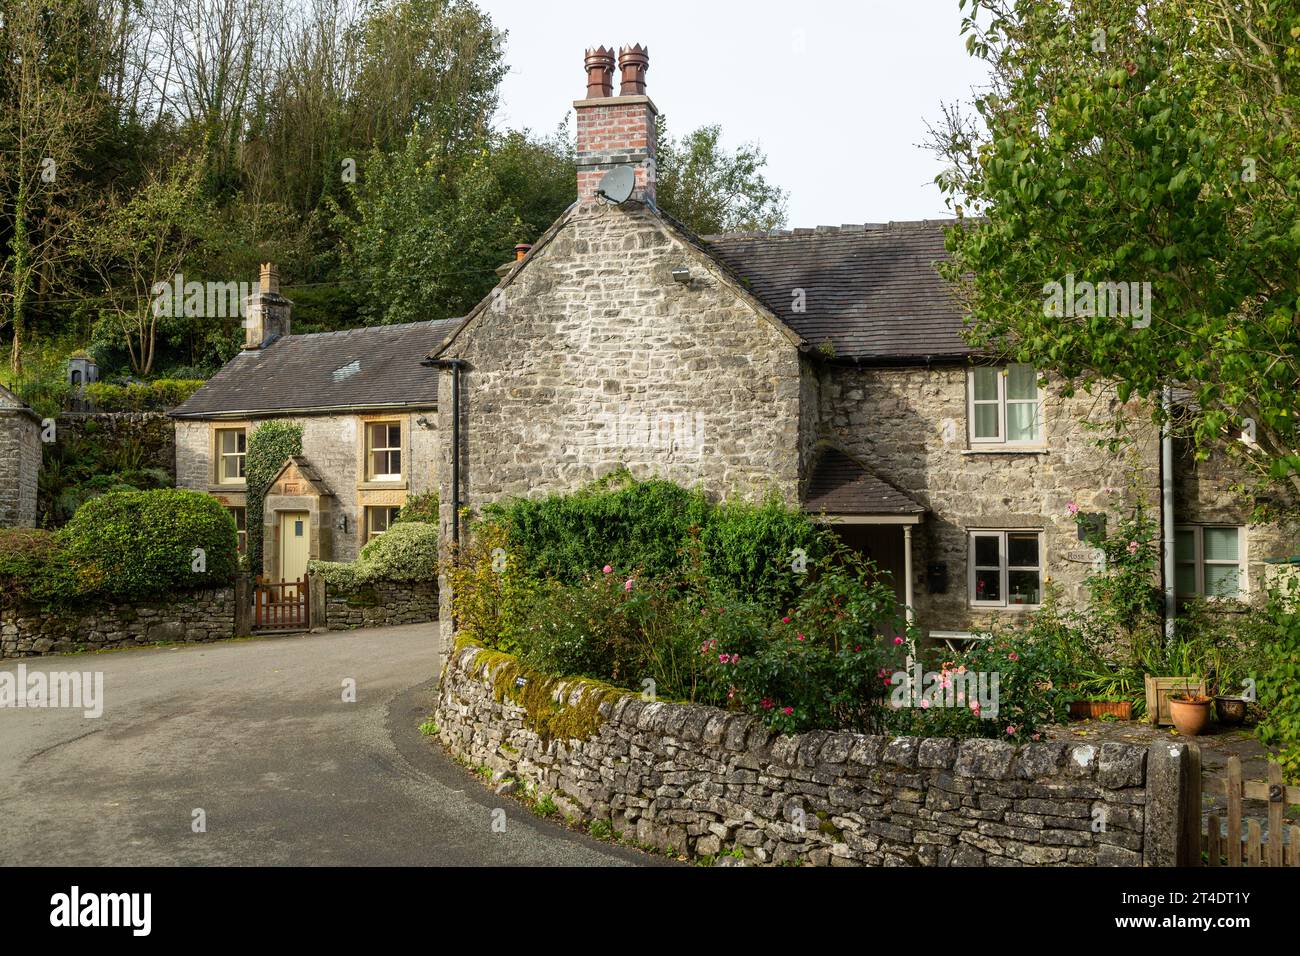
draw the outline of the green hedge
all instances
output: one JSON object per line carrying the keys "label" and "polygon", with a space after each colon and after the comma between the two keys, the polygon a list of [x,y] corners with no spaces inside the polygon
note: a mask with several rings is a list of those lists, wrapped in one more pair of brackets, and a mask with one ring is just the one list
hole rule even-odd
{"label": "green hedge", "polygon": [[784,607],[796,595],[802,576],[793,572],[799,549],[811,562],[826,552],[825,533],[805,515],[774,498],[758,505],[745,502],[712,503],[704,494],[660,479],[637,481],[624,471],[573,493],[534,499],[512,499],[486,507],[484,517],[505,527],[512,553],[518,554],[527,572],[573,585],[606,564],[621,572],[637,569],[647,577],[680,575],[686,565],[691,547],[698,541],[703,569],[717,586],[772,607]]}
{"label": "green hedge", "polygon": [[313,561],[309,563],[309,572],[323,576],[328,587],[337,591],[349,592],[370,584],[385,582],[436,582],[438,573],[438,554],[439,540],[437,524],[407,521],[394,525],[386,532],[367,544],[362,550],[358,561],[352,563]]}
{"label": "green hedge", "polygon": [[213,498],[197,491],[167,490],[110,492],[86,502],[58,532],[9,531],[0,536],[0,578],[6,604],[29,599],[49,607],[74,605],[94,600],[122,602],[160,597],[180,591],[225,586],[232,581],[237,561],[235,524],[229,512]]}
{"label": "green hedge", "polygon": [[93,402],[96,409],[103,412],[167,411],[181,404],[204,384],[203,380],[158,379],[153,381],[133,383],[123,385],[100,382],[91,383],[85,386],[85,396]]}

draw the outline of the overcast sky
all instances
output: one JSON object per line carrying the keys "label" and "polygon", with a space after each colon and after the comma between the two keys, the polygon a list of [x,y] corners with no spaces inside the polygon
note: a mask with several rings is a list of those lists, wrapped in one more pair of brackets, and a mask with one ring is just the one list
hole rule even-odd
{"label": "overcast sky", "polygon": [[926,120],[937,121],[942,103],[965,99],[986,80],[982,64],[965,54],[957,0],[627,0],[621,3],[566,0],[476,0],[498,27],[508,30],[507,59],[512,71],[503,84],[499,124],[548,132],[561,122],[585,91],[584,48],[597,45],[646,44],[651,52],[646,90],[677,135],[707,123],[720,123],[728,146],[755,140],[769,156],[768,177],[789,192],[789,226],[950,217],[932,180],[941,167],[923,147]]}

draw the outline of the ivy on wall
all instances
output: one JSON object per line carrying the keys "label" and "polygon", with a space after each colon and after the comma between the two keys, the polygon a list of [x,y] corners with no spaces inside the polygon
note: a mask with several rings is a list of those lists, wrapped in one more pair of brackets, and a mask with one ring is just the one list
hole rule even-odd
{"label": "ivy on wall", "polygon": [[263,574],[262,528],[265,496],[273,480],[288,459],[302,453],[302,424],[278,420],[264,423],[253,430],[248,439],[245,459],[246,499],[246,514],[248,534],[247,549],[249,568],[255,576]]}

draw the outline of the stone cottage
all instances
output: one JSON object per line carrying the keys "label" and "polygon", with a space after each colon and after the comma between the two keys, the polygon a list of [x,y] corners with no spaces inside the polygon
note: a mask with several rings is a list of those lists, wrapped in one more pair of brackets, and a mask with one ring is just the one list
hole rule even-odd
{"label": "stone cottage", "polygon": [[41,421],[34,411],[9,389],[0,385],[0,527],[35,527],[37,518],[38,476],[42,460]]}
{"label": "stone cottage", "polygon": [[[267,264],[247,305],[244,349],[170,415],[175,419],[177,486],[211,493],[233,513],[242,550],[250,533],[263,535],[264,575],[276,581],[301,579],[308,560],[354,561],[365,542],[385,532],[408,497],[437,489],[437,379],[421,363],[426,352],[443,339],[454,322],[431,321],[307,335],[291,335],[291,302],[280,293],[277,272]],[[283,418],[303,425],[302,455],[287,461],[266,496],[263,527],[248,529],[245,465],[248,437],[260,422]]]}
{"label": "stone cottage", "polygon": [[[930,637],[956,642],[996,616],[1013,616],[1038,607],[1051,580],[1073,601],[1099,556],[1082,543],[1070,506],[1098,515],[1123,509],[1135,493],[1159,508],[1162,497],[1161,436],[1150,428],[1124,456],[1102,452],[1088,426],[1112,421],[1121,406],[1114,394],[1068,396],[1032,367],[1003,363],[974,353],[962,338],[963,315],[934,267],[945,255],[943,221],[798,229],[788,232],[696,237],[657,208],[654,177],[656,106],[646,94],[647,51],[637,46],[620,50],[621,89],[613,95],[614,53],[602,47],[586,53],[587,94],[576,102],[577,201],[428,357],[439,378],[438,432],[444,439],[437,467],[445,535],[460,536],[459,513],[500,498],[572,490],[623,464],[638,476],[657,475],[722,496],[775,494],[825,519],[893,576],[899,599]],[[1176,582],[1179,593],[1248,597],[1256,592],[1264,559],[1292,548],[1277,529],[1249,525],[1244,506],[1222,482],[1177,481]],[[606,173],[621,167],[635,175],[630,196],[608,194]]]}

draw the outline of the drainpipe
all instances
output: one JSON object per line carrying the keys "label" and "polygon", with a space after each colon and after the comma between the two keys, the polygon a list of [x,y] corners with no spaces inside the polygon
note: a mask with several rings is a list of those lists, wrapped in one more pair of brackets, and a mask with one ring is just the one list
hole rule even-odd
{"label": "drainpipe", "polygon": [[1162,579],[1164,594],[1164,631],[1166,643],[1171,641],[1174,634],[1176,611],[1174,500],[1173,449],[1171,413],[1172,409],[1172,389],[1166,385],[1162,392],[1163,421],[1161,431],[1161,457],[1160,474],[1162,498],[1161,521],[1163,542],[1162,549]]}
{"label": "drainpipe", "polygon": [[461,509],[460,448],[460,428],[461,412],[460,389],[460,371],[467,365],[463,359],[429,359],[422,363],[429,367],[441,369],[450,369],[452,373],[452,389],[451,404],[452,408],[451,441],[452,445],[451,468],[451,506],[452,510],[451,523],[452,542],[459,548],[460,538],[459,513]]}

